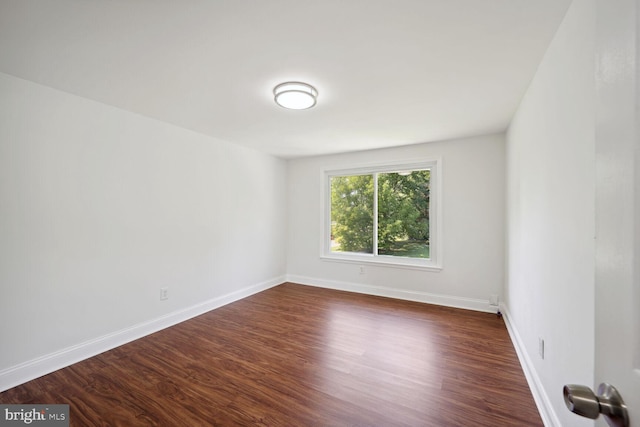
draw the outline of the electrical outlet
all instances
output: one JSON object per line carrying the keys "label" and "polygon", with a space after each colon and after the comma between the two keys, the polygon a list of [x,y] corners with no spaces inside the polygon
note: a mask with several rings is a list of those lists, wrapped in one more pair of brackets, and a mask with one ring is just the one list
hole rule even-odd
{"label": "electrical outlet", "polygon": [[499,299],[497,294],[493,294],[491,295],[490,296],[490,301],[489,301],[491,306],[498,306],[499,300]]}
{"label": "electrical outlet", "polygon": [[539,338],[539,355],[541,359],[544,359],[545,347],[544,339],[543,338]]}
{"label": "electrical outlet", "polygon": [[365,274],[365,267],[361,265],[359,268],[359,272],[361,275]]}
{"label": "electrical outlet", "polygon": [[167,300],[168,298],[168,287],[164,287],[160,289],[160,300]]}

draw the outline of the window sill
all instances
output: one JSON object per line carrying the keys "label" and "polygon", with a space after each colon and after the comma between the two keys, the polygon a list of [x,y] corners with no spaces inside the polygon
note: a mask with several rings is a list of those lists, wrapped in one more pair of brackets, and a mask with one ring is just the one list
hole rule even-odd
{"label": "window sill", "polygon": [[374,257],[373,255],[351,255],[345,256],[335,255],[321,255],[320,257],[322,261],[354,264],[365,264],[374,265],[382,267],[387,267],[403,269],[437,272],[442,271],[442,266],[434,263],[411,262],[411,260],[395,259],[390,259],[378,257]]}

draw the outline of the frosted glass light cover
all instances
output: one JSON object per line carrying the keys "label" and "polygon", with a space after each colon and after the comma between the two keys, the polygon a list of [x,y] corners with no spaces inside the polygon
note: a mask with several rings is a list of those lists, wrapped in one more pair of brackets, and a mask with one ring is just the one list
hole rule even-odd
{"label": "frosted glass light cover", "polygon": [[305,83],[297,82],[287,82],[277,85],[274,89],[274,99],[276,103],[284,108],[298,110],[307,109],[313,107],[316,103],[316,98],[318,94],[317,90],[312,86]]}

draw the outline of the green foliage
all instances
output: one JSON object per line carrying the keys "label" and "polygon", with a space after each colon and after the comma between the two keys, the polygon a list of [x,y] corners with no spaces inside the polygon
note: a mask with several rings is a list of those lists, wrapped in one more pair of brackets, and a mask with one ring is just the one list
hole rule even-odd
{"label": "green foliage", "polygon": [[331,181],[331,196],[332,200],[331,207],[332,232],[335,238],[340,244],[340,249],[344,251],[373,253],[373,202],[374,191],[372,175],[360,175],[358,176],[349,176],[333,177]]}
{"label": "green foliage", "polygon": [[380,253],[389,256],[394,256],[416,258],[430,258],[430,246],[423,241],[417,241],[403,240],[394,242],[392,246],[383,252]]}
{"label": "green foliage", "polygon": [[[396,242],[403,240],[429,242],[429,192],[430,170],[414,171],[409,174],[391,173],[378,173],[378,249],[381,254],[390,253]],[[374,194],[373,175],[333,177],[331,182],[332,198],[331,220],[333,233],[342,251],[373,253],[373,198]]]}

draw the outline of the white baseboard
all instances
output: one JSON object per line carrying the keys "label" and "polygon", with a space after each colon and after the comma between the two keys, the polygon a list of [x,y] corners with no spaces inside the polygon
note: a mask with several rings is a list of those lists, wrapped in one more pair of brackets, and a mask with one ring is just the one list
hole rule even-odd
{"label": "white baseboard", "polygon": [[404,290],[385,287],[321,279],[296,275],[287,275],[287,281],[289,282],[312,286],[332,289],[366,294],[393,298],[405,300],[459,308],[492,313],[497,313],[497,307],[490,305],[488,300],[475,299],[446,295]]}
{"label": "white baseboard", "polygon": [[528,354],[520,336],[515,326],[512,322],[507,306],[501,302],[500,309],[504,320],[526,378],[537,406],[545,427],[561,427],[561,423],[544,388],[531,359]]}
{"label": "white baseboard", "polygon": [[90,340],[0,371],[0,392],[55,371],[156,332],[205,313],[212,310],[247,297],[285,282],[286,277],[282,276],[218,297],[203,302],[127,328]]}

